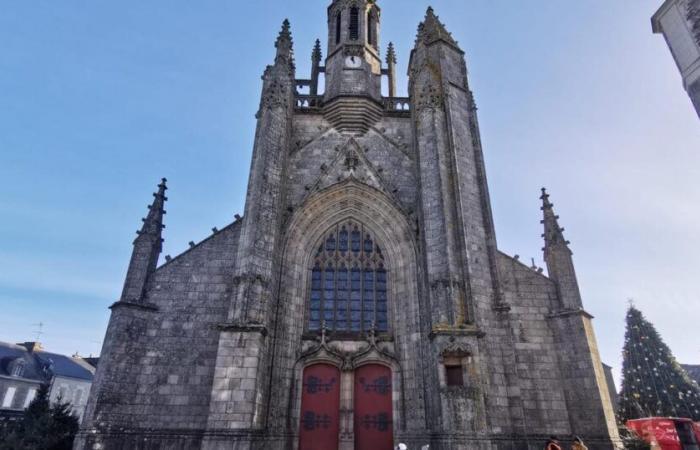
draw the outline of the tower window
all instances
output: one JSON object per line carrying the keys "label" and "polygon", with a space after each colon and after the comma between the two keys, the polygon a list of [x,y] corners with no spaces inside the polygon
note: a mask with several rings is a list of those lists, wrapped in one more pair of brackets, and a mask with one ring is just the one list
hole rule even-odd
{"label": "tower window", "polygon": [[358,40],[359,36],[359,9],[356,7],[352,7],[350,10],[350,21],[349,32],[351,40]]}
{"label": "tower window", "polygon": [[370,11],[367,16],[367,32],[368,42],[372,47],[377,47],[377,42],[375,28],[375,21],[373,13]]}
{"label": "tower window", "polygon": [[463,367],[460,365],[450,365],[446,366],[445,365],[446,381],[447,386],[456,387],[460,387],[464,386],[463,371]]}
{"label": "tower window", "polygon": [[308,329],[317,332],[324,325],[330,330],[346,333],[361,333],[374,329],[381,332],[388,330],[387,288],[387,272],[383,255],[380,247],[370,233],[360,224],[349,219],[332,228],[324,237],[323,242],[316,246],[317,251],[311,270],[311,287],[310,291]]}
{"label": "tower window", "polygon": [[341,35],[342,19],[341,12],[338,12],[337,16],[336,16],[335,37],[335,44],[337,45],[340,43],[341,39]]}

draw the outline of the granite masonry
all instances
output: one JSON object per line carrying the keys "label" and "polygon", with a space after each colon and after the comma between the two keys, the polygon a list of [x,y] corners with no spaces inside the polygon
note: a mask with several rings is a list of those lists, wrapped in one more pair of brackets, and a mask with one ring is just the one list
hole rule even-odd
{"label": "granite masonry", "polygon": [[[614,415],[589,313],[583,309],[571,252],[546,191],[541,193],[547,273],[527,266],[497,249],[474,98],[468,84],[464,52],[430,8],[420,25],[409,65],[409,98],[396,97],[396,55],[392,44],[380,59],[381,10],[374,0],[335,0],[328,8],[328,45],[324,64],[319,40],[313,50],[311,78],[296,78],[290,25],[286,20],[277,39],[274,63],[265,70],[244,216],[179,256],[159,266],[166,187],[164,179],[135,242],[122,296],[113,306],[100,361],[76,449],[334,449],[389,450],[402,441],[412,449],[537,449],[553,433],[565,440],[580,434],[591,449],[611,449],[619,442]],[[388,80],[388,97],[381,93],[382,77]]]}
{"label": "granite masonry", "polygon": [[700,0],[666,0],[651,19],[653,32],[662,34],[672,54],[682,78],[683,86],[700,118]]}

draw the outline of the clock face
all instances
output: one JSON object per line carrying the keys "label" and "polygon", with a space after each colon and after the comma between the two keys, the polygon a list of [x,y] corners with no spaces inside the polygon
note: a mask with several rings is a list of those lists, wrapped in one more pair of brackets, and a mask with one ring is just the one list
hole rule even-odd
{"label": "clock face", "polygon": [[345,65],[347,68],[351,68],[355,69],[360,68],[362,63],[362,59],[360,57],[356,56],[347,56],[345,60]]}

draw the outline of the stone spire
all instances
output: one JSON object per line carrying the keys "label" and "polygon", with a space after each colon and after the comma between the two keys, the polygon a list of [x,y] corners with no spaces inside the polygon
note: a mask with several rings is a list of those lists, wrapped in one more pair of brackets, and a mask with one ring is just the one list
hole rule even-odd
{"label": "stone spire", "polygon": [[312,62],[320,62],[322,59],[322,52],[320,39],[316,39],[314,47],[312,53]]}
{"label": "stone spire", "polygon": [[143,223],[142,227],[138,232],[133,244],[133,249],[122,294],[121,302],[138,303],[142,302],[146,284],[150,275],[156,270],[159,256],[162,250],[162,231],[165,226],[162,219],[166,213],[164,206],[167,199],[165,195],[167,188],[166,184],[167,180],[163,178],[157,192],[153,194],[154,198],[146,218],[142,219]]}
{"label": "stone spire", "polygon": [[386,58],[387,69],[388,83],[389,97],[396,97],[396,68],[397,60],[395,51],[394,46],[391,41],[388,46]]}
{"label": "stone spire", "polygon": [[321,71],[322,52],[321,47],[321,43],[319,39],[316,39],[312,54],[311,76],[310,85],[310,95],[314,96],[318,95],[319,75]]}
{"label": "stone spire", "polygon": [[395,64],[397,63],[397,60],[395,50],[393,43],[394,42],[390,42],[388,45],[387,51],[386,62],[388,65]]}
{"label": "stone spire", "polygon": [[416,43],[422,42],[428,45],[438,41],[443,41],[450,45],[459,49],[459,46],[457,42],[448,31],[436,15],[432,7],[429,7],[426,13],[426,16],[423,22],[419,25],[417,39]]}
{"label": "stone spire", "polygon": [[275,64],[288,64],[292,71],[294,68],[293,41],[291,33],[291,29],[289,20],[285,19],[282,24],[282,28],[276,41],[275,46],[277,50]]}
{"label": "stone spire", "polygon": [[563,236],[564,228],[560,227],[558,222],[559,218],[554,212],[553,206],[544,187],[541,194],[543,218],[541,222],[544,226],[543,236],[545,243],[543,250],[549,276],[556,284],[562,308],[566,310],[578,310],[582,308],[582,302],[569,243]]}
{"label": "stone spire", "polygon": [[153,203],[148,207],[149,211],[146,218],[142,219],[143,225],[140,231],[138,232],[139,236],[146,234],[161,239],[161,232],[164,227],[163,220],[163,216],[167,213],[164,209],[165,203],[167,199],[165,192],[167,189],[167,179],[163,178],[158,186],[158,191],[153,194],[154,198]]}
{"label": "stone spire", "polygon": [[544,232],[543,236],[545,241],[545,254],[559,248],[562,249],[566,249],[570,254],[571,252],[568,246],[571,243],[565,239],[563,233],[565,228],[561,228],[558,223],[559,216],[555,215],[553,208],[554,205],[549,201],[549,195],[546,191],[546,188],[542,188],[542,194],[540,198],[542,201],[543,220],[541,222],[544,226]]}

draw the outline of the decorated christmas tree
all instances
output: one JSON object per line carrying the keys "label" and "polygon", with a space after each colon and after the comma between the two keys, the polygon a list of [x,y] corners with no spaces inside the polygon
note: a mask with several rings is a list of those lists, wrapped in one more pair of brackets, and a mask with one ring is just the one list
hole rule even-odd
{"label": "decorated christmas tree", "polygon": [[645,319],[640,311],[631,305],[626,316],[626,330],[623,354],[623,375],[618,414],[621,420],[626,420],[653,416],[691,418],[697,421],[700,420],[700,387],[692,381],[676,361],[667,345],[663,341],[652,324]]}

